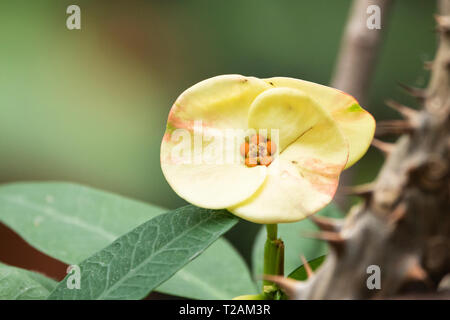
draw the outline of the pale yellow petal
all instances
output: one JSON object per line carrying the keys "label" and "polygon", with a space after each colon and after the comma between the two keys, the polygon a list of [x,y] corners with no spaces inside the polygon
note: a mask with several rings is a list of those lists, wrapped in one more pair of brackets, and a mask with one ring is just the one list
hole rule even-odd
{"label": "pale yellow petal", "polygon": [[271,86],[259,78],[247,77],[239,75],[221,75],[199,82],[182,93],[177,99],[171,109],[168,120],[168,127],[192,129],[195,121],[201,120],[205,126],[218,129],[238,128],[247,129],[247,117],[248,111],[253,100],[262,92]]}
{"label": "pale yellow petal", "polygon": [[374,135],[375,129],[375,122],[370,113],[361,108],[355,98],[339,90],[318,84],[298,79],[282,77],[275,77],[264,80],[274,88],[282,87],[298,89],[303,91],[309,95],[323,107],[330,112],[331,116],[336,120],[349,145],[349,157],[346,168],[350,167],[364,155],[370,145]]}
{"label": "pale yellow petal", "polygon": [[248,114],[248,126],[257,130],[267,130],[268,135],[274,130],[278,130],[279,141],[276,141],[279,146],[279,152],[283,150],[303,133],[310,129],[327,112],[323,112],[316,102],[311,99],[308,95],[299,90],[287,88],[273,88],[260,94],[253,102]]}
{"label": "pale yellow petal", "polygon": [[228,165],[224,164],[220,165],[205,165],[185,164],[177,165],[165,163],[162,166],[163,172],[169,184],[180,197],[197,206],[212,209],[221,209],[229,207],[241,202],[252,196],[264,181],[266,174],[266,167],[260,166],[249,168],[245,166]]}
{"label": "pale yellow petal", "polygon": [[257,78],[234,75],[226,75],[212,78],[201,82],[188,89],[177,99],[170,112],[166,130],[161,147],[161,165],[164,176],[172,188],[180,197],[193,204],[202,207],[216,209],[232,206],[243,201],[252,195],[261,185],[265,181],[267,167],[260,167],[248,168],[239,154],[239,140],[243,132],[229,131],[235,129],[247,130],[247,121],[248,109],[257,95],[271,86]]}
{"label": "pale yellow petal", "polygon": [[[332,199],[338,186],[339,176],[346,164],[348,156],[348,145],[336,122],[332,119],[328,112],[299,90],[287,88],[279,88],[266,91],[256,99],[250,111],[249,123],[259,129],[280,129],[280,143],[282,147],[282,153],[269,165],[268,175],[264,183],[253,196],[236,206],[229,208],[231,212],[247,220],[259,223],[278,223],[298,221],[316,212],[328,204]],[[297,138],[293,142],[290,134],[282,128],[289,128],[297,134]],[[282,137],[288,133],[288,138]]]}

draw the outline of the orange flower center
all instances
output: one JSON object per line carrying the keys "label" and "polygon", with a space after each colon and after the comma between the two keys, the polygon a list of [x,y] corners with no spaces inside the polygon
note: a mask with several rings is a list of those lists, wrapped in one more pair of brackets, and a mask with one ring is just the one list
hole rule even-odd
{"label": "orange flower center", "polygon": [[273,157],[276,151],[276,144],[269,139],[261,135],[254,135],[249,138],[247,136],[245,142],[241,144],[240,149],[240,153],[244,158],[246,166],[253,167],[259,165],[263,165],[267,166],[273,161]]}

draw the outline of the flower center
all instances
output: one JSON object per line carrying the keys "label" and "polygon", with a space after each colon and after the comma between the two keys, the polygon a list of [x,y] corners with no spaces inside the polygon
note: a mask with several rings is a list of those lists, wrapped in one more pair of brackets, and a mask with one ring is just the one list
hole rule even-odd
{"label": "flower center", "polygon": [[276,151],[276,144],[269,139],[261,135],[253,135],[250,137],[246,137],[246,141],[240,145],[240,154],[244,157],[245,161],[245,165],[249,167],[253,167],[259,165],[263,165],[268,166],[273,160],[273,156]]}

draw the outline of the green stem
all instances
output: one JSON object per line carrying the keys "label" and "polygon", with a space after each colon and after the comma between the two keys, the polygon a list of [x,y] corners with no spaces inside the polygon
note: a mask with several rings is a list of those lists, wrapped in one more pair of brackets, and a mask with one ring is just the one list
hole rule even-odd
{"label": "green stem", "polygon": [[[267,238],[265,243],[264,254],[264,275],[284,275],[284,244],[282,240],[277,238],[277,224],[266,224]],[[269,294],[273,288],[274,283],[268,280],[263,280],[263,293]]]}
{"label": "green stem", "polygon": [[278,230],[277,224],[267,224],[266,226],[267,234],[267,238],[271,240],[276,240],[277,238],[277,228]]}

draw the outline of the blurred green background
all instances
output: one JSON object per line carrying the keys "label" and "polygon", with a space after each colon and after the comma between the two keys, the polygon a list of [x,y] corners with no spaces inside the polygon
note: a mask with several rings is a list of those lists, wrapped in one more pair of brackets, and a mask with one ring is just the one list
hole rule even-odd
{"label": "blurred green background", "polygon": [[[0,183],[34,180],[61,180],[81,183],[170,208],[185,204],[169,187],[160,171],[159,150],[169,110],[176,97],[184,90],[199,81],[218,74],[236,73],[260,77],[289,76],[326,84],[330,81],[351,1],[300,0],[154,1],[1,1],[0,8]],[[377,120],[399,117],[382,103],[388,97],[414,106],[415,102],[401,91],[396,83],[401,82],[416,86],[425,86],[428,74],[423,68],[423,62],[432,59],[435,49],[434,20],[435,2],[422,0],[396,0],[390,16],[367,107]],[[371,150],[354,168],[357,182],[364,182],[374,178],[383,159],[378,152]],[[242,222],[229,236],[247,258],[257,226]],[[66,9],[71,3],[81,6],[82,30],[67,30],[66,25]]]}

